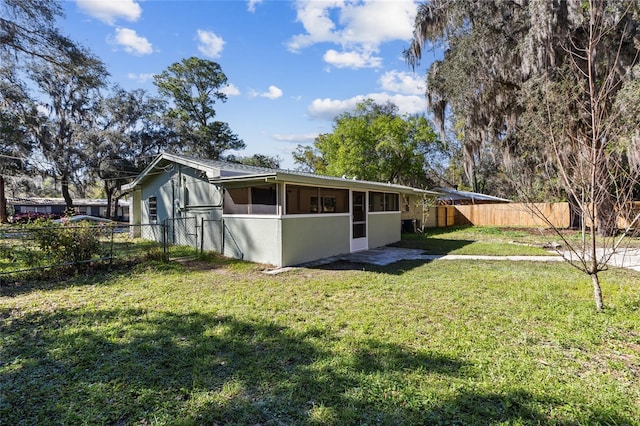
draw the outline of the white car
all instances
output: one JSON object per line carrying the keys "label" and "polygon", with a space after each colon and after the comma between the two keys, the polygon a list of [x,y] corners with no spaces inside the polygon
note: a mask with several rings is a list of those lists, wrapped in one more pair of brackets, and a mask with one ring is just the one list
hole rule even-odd
{"label": "white car", "polygon": [[92,222],[109,223],[113,223],[113,221],[105,218],[87,215],[74,215],[76,216],[65,217],[67,218],[57,219],[53,221],[57,223],[72,222],[78,222],[83,221]]}

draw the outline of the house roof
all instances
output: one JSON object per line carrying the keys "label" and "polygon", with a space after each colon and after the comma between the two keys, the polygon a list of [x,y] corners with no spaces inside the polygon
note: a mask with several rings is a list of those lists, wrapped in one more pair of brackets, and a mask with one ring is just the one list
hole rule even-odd
{"label": "house roof", "polygon": [[457,190],[450,188],[437,188],[434,190],[441,194],[437,199],[446,201],[469,200],[473,202],[483,202],[506,203],[511,202],[509,199],[501,198],[489,195],[474,192]]}
{"label": "house roof", "polygon": [[177,163],[201,171],[211,183],[218,183],[222,184],[234,182],[267,181],[283,182],[297,184],[325,185],[335,187],[359,188],[383,191],[394,191],[409,194],[421,194],[434,196],[439,195],[435,192],[395,184],[375,182],[321,175],[290,170],[266,168],[206,159],[202,159],[167,153],[162,153],[143,171],[138,176],[134,181],[122,188],[126,190],[132,189],[139,185],[157,169],[165,169]]}

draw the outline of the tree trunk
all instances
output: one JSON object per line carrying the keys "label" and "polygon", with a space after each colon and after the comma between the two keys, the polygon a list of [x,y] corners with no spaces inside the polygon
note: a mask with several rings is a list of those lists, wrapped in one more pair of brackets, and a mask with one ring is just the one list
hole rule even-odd
{"label": "tree trunk", "polygon": [[69,187],[69,182],[68,177],[65,173],[61,179],[61,190],[63,197],[65,201],[66,207],[67,212],[72,212],[73,206],[73,201],[70,194]]}
{"label": "tree trunk", "polygon": [[596,305],[597,312],[598,311],[602,311],[604,306],[603,305],[603,300],[601,287],[599,281],[598,274],[596,273],[592,273],[591,275],[593,286],[594,294],[594,298]]}
{"label": "tree trunk", "polygon": [[106,216],[109,219],[113,219],[112,203],[113,195],[113,190],[105,180],[104,185],[104,191],[105,189],[107,203]]}
{"label": "tree trunk", "polygon": [[7,202],[5,194],[5,182],[4,178],[1,174],[0,177],[0,223],[6,223],[8,222],[7,211]]}

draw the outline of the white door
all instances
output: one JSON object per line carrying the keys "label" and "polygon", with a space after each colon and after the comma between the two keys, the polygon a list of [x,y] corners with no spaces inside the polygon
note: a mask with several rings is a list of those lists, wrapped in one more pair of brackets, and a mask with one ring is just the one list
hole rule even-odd
{"label": "white door", "polygon": [[367,192],[352,191],[351,214],[351,252],[369,249],[368,248],[367,229]]}

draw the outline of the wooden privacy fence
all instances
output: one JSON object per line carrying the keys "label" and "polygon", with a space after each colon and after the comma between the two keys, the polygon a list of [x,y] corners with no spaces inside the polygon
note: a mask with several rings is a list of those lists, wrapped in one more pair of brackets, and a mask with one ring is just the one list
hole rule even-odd
{"label": "wooden privacy fence", "polygon": [[[428,207],[428,216],[436,218],[435,226],[440,227],[459,225],[494,226],[509,226],[550,227],[549,222],[553,227],[568,228],[571,224],[571,217],[568,203],[538,203],[531,205],[520,203],[506,203],[504,204],[486,204],[443,206]],[[540,218],[540,214],[544,216],[549,223]],[[534,210],[540,213],[538,215],[534,214]]]}
{"label": "wooden privacy fence", "polygon": [[[515,203],[442,206],[433,206],[428,208],[424,223],[424,227],[442,227],[458,225],[499,226],[544,227],[568,228],[571,226],[571,214],[569,204],[564,202],[556,203],[537,203],[533,204]],[[619,212],[617,220],[618,228],[623,229],[628,227],[635,228],[640,228],[640,219],[633,221],[640,213],[640,202],[631,202]],[[545,217],[547,221],[543,220],[541,216]],[[589,226],[589,221],[584,222]]]}

